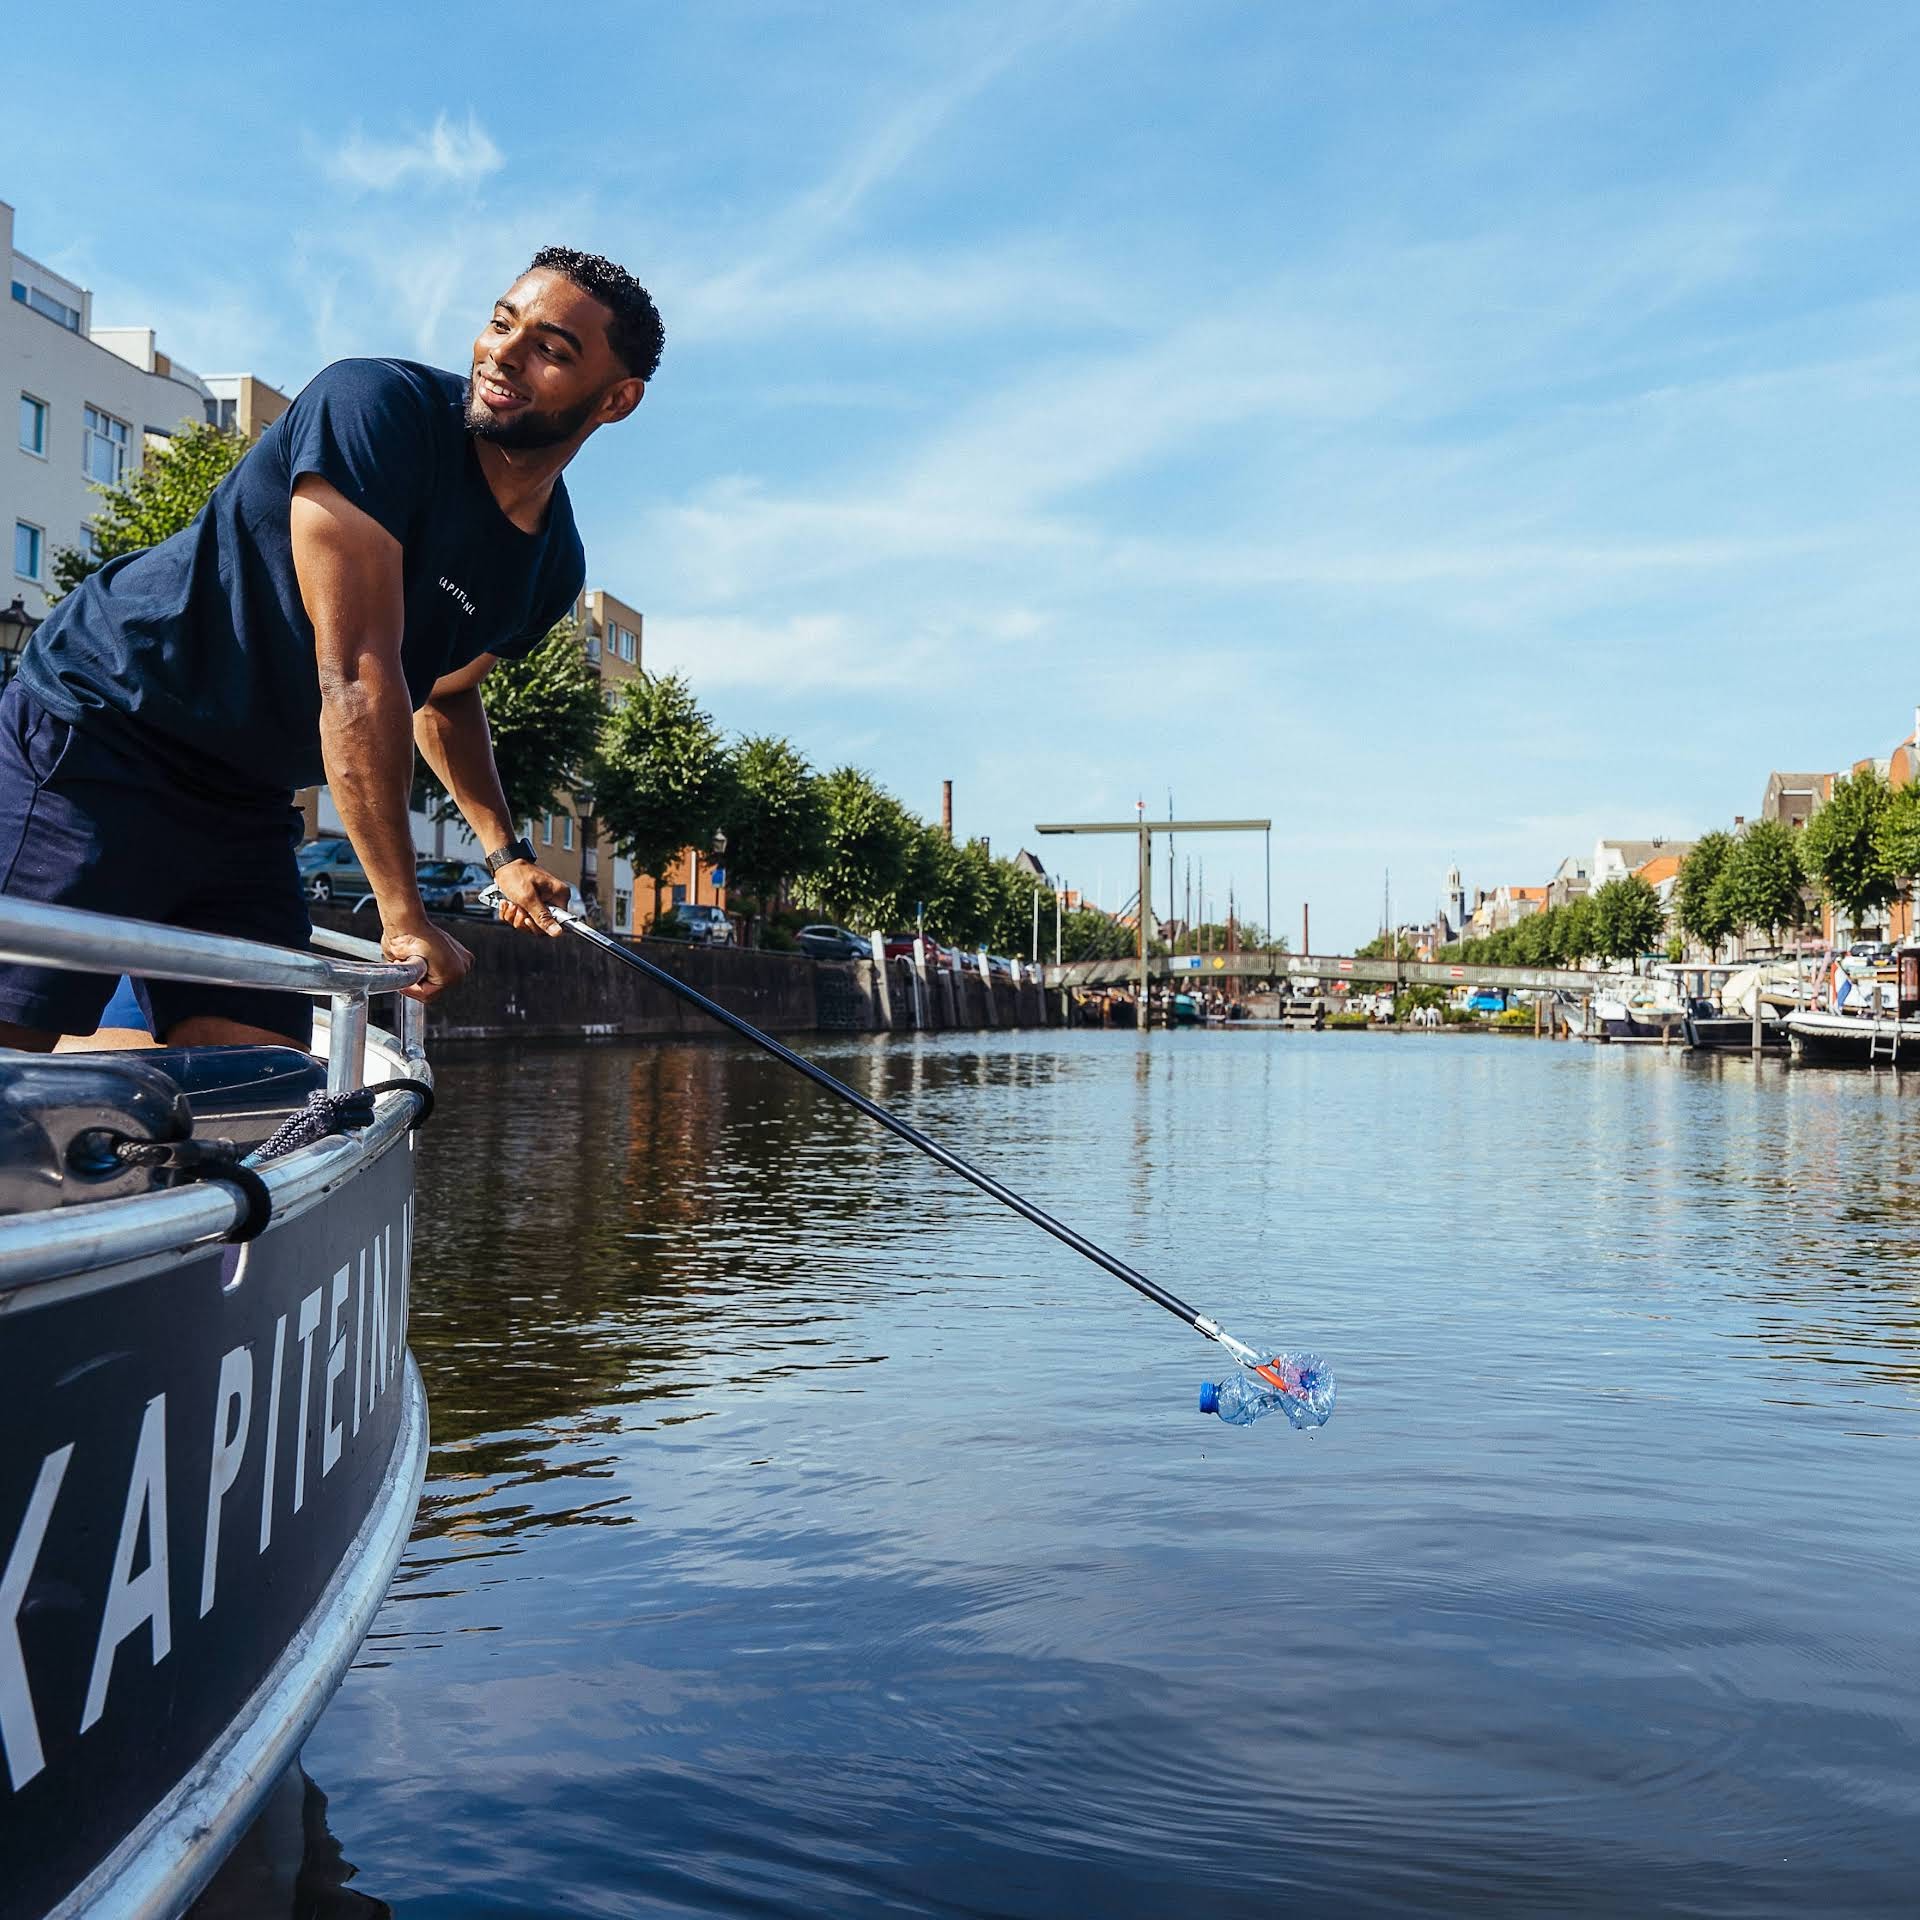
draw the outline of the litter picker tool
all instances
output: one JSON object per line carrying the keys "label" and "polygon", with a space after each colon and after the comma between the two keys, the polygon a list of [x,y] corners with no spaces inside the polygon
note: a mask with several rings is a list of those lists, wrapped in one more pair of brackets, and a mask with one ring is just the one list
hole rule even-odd
{"label": "litter picker tool", "polygon": [[[663,968],[563,908],[547,909],[568,934],[588,943],[618,963],[636,971],[791,1068],[1033,1224],[1222,1347],[1245,1372],[1244,1377],[1202,1388],[1200,1407],[1235,1424],[1245,1424],[1269,1411],[1281,1409],[1295,1427],[1320,1427],[1333,1413],[1336,1391],[1332,1370],[1314,1354],[1272,1352],[1243,1343],[1182,1299],[883,1106],[865,1096]],[[482,893],[483,903],[496,906],[505,898],[495,886]]]}

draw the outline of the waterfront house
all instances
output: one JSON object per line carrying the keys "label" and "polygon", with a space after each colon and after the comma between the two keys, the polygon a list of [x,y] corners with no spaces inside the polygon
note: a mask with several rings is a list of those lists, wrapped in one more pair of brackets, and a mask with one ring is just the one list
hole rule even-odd
{"label": "waterfront house", "polygon": [[1562,908],[1575,899],[1585,897],[1591,890],[1591,863],[1587,856],[1570,855],[1562,860],[1547,888],[1547,904],[1550,909]]}
{"label": "waterfront house", "polygon": [[1634,875],[1665,856],[1671,856],[1677,865],[1692,849],[1694,842],[1656,836],[1650,839],[1602,839],[1597,841],[1589,872],[1589,886],[1596,892],[1611,881]]}

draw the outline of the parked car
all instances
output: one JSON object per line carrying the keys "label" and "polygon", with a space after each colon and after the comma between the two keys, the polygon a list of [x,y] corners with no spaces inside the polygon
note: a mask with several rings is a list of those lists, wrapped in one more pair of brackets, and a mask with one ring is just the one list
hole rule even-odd
{"label": "parked car", "polygon": [[674,907],[664,918],[676,923],[691,943],[709,945],[732,945],[737,943],[733,923],[725,911],[717,906],[684,902]]}
{"label": "parked car", "polygon": [[1466,1001],[1466,1011],[1477,1014],[1489,1014],[1502,1012],[1506,1009],[1507,1001],[1505,990],[1487,987],[1482,987],[1475,990]]}
{"label": "parked car", "polygon": [[968,957],[930,936],[919,936],[912,932],[886,934],[884,951],[888,959],[914,959],[916,938],[925,939],[927,963],[929,967],[957,970],[968,963]]}
{"label": "parked car", "polygon": [[325,903],[339,897],[351,902],[371,892],[370,882],[358,855],[346,838],[330,837],[316,840],[300,847],[296,854],[298,872],[305,893],[313,901]]}
{"label": "parked car", "polygon": [[1011,979],[1014,974],[1014,966],[1010,959],[1001,955],[989,953],[987,959],[990,975]]}
{"label": "parked car", "polygon": [[480,895],[492,882],[484,865],[474,862],[424,856],[417,863],[417,877],[423,904],[431,911],[491,914],[491,909],[482,904]]}
{"label": "parked car", "polygon": [[831,959],[859,959],[872,957],[869,940],[828,922],[802,927],[796,937],[798,945],[803,952],[818,958]]}

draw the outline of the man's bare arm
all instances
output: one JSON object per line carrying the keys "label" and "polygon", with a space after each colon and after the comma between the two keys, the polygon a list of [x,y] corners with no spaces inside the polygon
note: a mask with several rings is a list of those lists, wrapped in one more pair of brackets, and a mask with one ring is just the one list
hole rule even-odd
{"label": "man's bare arm", "polygon": [[413,766],[411,703],[400,661],[405,616],[400,546],[394,537],[317,475],[298,480],[291,505],[292,556],[302,599],[314,629],[321,702],[321,746],[329,788],[347,833],[369,877],[382,922],[384,946],[395,957],[421,957],[429,970],[416,995],[425,999],[461,977],[472,963],[464,948],[428,920],[420,899],[408,815]]}
{"label": "man's bare arm", "polygon": [[[510,814],[493,753],[480,684],[497,661],[488,653],[439,680],[414,719],[414,737],[422,755],[443,784],[483,848],[489,852],[505,845],[519,831]],[[534,864],[516,861],[502,867],[494,879],[506,898],[502,916],[517,927],[559,935],[562,930],[545,909],[566,903],[568,884]]]}
{"label": "man's bare arm", "polygon": [[490,851],[503,845],[519,831],[512,819],[494,758],[480,684],[497,660],[487,653],[438,681],[424,704],[413,717],[414,739],[423,758],[448,792],[482,847]]}

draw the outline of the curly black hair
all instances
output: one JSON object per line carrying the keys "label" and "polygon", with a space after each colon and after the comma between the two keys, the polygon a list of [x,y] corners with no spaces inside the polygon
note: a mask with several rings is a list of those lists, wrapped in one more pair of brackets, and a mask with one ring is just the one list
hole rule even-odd
{"label": "curly black hair", "polygon": [[657,308],[647,289],[622,267],[604,257],[558,246],[539,249],[526,271],[545,269],[559,272],[610,310],[609,343],[630,374],[644,381],[652,379],[664,349],[664,327]]}

